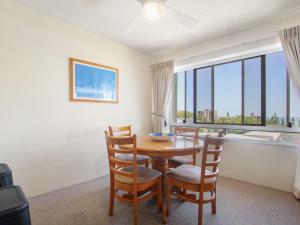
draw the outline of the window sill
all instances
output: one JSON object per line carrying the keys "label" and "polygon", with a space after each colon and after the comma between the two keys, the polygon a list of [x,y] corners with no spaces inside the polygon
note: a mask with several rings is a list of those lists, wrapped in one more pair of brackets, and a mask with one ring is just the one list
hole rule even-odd
{"label": "window sill", "polygon": [[[241,143],[258,144],[266,145],[281,146],[288,147],[299,148],[299,144],[293,143],[284,142],[270,141],[263,141],[259,140],[243,139],[235,138],[226,136],[225,138],[225,142],[236,142]],[[200,138],[205,136],[200,135]]]}
{"label": "window sill", "polygon": [[[293,147],[298,148],[300,145],[300,133],[299,135],[300,129],[298,128],[276,128],[256,126],[229,125],[204,124],[194,124],[178,123],[174,123],[169,125],[171,126],[169,127],[182,126],[197,127],[201,128],[216,129],[242,130],[249,131],[245,134],[236,134],[230,133],[225,136],[225,141],[261,144],[279,146]],[[200,137],[204,137],[206,133],[200,133]],[[293,138],[289,141],[288,137],[293,134]],[[288,139],[286,140],[278,140],[284,138]]]}
{"label": "window sill", "polygon": [[221,124],[204,124],[184,123],[172,123],[171,122],[170,127],[175,126],[180,126],[197,127],[201,128],[218,129],[222,129],[239,130],[258,131],[274,132],[291,133],[299,133],[300,135],[300,128],[296,128],[280,127],[276,127],[256,126],[239,125]]}

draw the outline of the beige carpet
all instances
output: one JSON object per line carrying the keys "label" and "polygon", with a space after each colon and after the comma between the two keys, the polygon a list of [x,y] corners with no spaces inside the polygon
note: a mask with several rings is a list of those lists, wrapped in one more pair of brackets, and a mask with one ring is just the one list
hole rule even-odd
{"label": "beige carpet", "polygon": [[[210,215],[210,205],[206,205],[204,211],[204,224],[209,225],[300,225],[300,201],[295,200],[292,194],[254,185],[225,178],[219,178],[218,184],[217,215]],[[133,213],[131,204],[116,202],[115,209],[113,217],[108,217],[107,209],[108,205],[108,196],[109,186],[108,177],[103,178],[67,188],[44,195],[36,197],[30,199],[30,208],[33,225],[131,225]],[[195,204],[179,202],[177,199],[172,199],[171,208],[171,214],[168,224],[175,225],[197,225],[197,208]],[[156,207],[154,199],[144,204],[141,204],[139,210],[139,225],[155,225],[161,224],[161,216],[156,213]]]}

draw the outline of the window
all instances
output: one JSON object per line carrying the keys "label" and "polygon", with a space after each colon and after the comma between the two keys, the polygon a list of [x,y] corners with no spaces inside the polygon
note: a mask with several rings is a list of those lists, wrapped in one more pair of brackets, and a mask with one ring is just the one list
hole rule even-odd
{"label": "window", "polygon": [[261,108],[262,90],[261,92],[262,86],[262,81],[261,83],[262,78],[261,74],[262,70],[261,63],[261,57],[255,57],[257,58],[253,58],[245,60],[244,61],[244,83],[243,81],[244,89],[244,124],[251,125],[259,125],[262,123],[261,116],[262,112]]}
{"label": "window", "polygon": [[184,122],[185,120],[185,72],[181,72],[176,74],[176,83],[177,101],[176,99],[177,107],[177,122]]}
{"label": "window", "polygon": [[296,88],[293,83],[294,82],[290,82],[290,120],[292,127],[300,127],[300,95],[297,95]]}
{"label": "window", "polygon": [[194,79],[193,70],[191,70],[186,72],[186,122],[189,123],[193,123],[193,119],[194,105],[193,101],[194,97]]}
{"label": "window", "polygon": [[241,116],[242,112],[241,101],[242,103],[242,61],[230,63],[219,65],[214,67],[214,111],[215,109],[214,118],[214,123],[231,124],[241,124],[242,122]]}
{"label": "window", "polygon": [[287,126],[287,71],[284,56],[282,52],[279,52],[266,55],[266,125],[271,126]]}
{"label": "window", "polygon": [[212,121],[212,70],[211,66],[206,68],[196,70],[196,122],[203,123],[211,123]]}
{"label": "window", "polygon": [[186,122],[193,123],[193,119],[194,105],[193,101],[194,97],[194,81],[193,70],[189,70],[191,71],[186,71],[180,72],[176,74],[176,85],[177,99],[176,103],[177,107],[177,122]]}
{"label": "window", "polygon": [[177,122],[220,124],[250,125],[280,127],[289,126],[296,127],[300,127],[300,97],[296,93],[293,83],[289,80],[283,51],[259,56],[235,61],[182,72],[176,74],[177,102]]}

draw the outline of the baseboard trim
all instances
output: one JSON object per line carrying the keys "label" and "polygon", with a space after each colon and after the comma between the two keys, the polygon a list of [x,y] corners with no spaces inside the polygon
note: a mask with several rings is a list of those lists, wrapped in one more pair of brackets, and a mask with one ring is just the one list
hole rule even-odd
{"label": "baseboard trim", "polygon": [[300,199],[300,190],[296,188],[295,187],[293,194],[294,192],[294,196],[298,199]]}

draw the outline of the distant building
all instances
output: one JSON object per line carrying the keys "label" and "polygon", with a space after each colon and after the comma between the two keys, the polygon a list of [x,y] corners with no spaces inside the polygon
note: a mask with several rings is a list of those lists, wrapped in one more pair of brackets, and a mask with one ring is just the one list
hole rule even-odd
{"label": "distant building", "polygon": [[[210,122],[212,119],[212,111],[208,109],[203,109],[205,110],[200,110],[197,112],[197,116],[198,120],[202,121],[203,122]],[[217,112],[218,111],[215,111],[215,116]]]}
{"label": "distant building", "polygon": [[199,111],[198,110],[197,115],[198,120],[203,121],[204,117],[204,111]]}
{"label": "distant building", "polygon": [[296,118],[292,117],[291,122],[293,126],[293,128],[296,124],[295,119]]}
{"label": "distant building", "polygon": [[218,112],[216,111],[214,111],[214,119],[217,120],[218,118]]}
{"label": "distant building", "polygon": [[211,110],[205,109],[204,113],[205,121],[206,122],[211,121]]}

